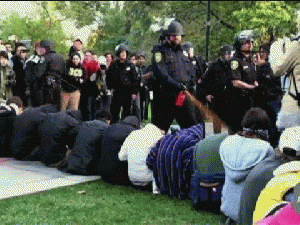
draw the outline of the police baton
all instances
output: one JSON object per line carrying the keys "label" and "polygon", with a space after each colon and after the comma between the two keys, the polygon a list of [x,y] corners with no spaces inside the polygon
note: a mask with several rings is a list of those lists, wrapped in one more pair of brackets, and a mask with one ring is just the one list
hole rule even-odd
{"label": "police baton", "polygon": [[225,122],[220,119],[216,114],[205,105],[201,102],[191,93],[187,90],[184,91],[185,94],[196,107],[204,114],[206,118],[211,118],[212,120],[217,122],[226,128],[228,128],[228,127],[225,123]]}

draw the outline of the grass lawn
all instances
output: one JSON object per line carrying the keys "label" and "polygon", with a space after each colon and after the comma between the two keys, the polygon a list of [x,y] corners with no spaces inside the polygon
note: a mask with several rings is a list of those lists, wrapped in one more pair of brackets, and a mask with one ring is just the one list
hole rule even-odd
{"label": "grass lawn", "polygon": [[201,211],[197,211],[192,208],[192,202],[189,200],[181,200],[177,198],[171,198],[167,196],[155,195],[149,192],[140,191],[130,187],[109,184],[100,180],[68,187],[60,188],[32,195],[17,197],[10,199],[0,201],[0,224],[97,224],[196,224],[207,225],[219,224],[219,219],[218,215]]}

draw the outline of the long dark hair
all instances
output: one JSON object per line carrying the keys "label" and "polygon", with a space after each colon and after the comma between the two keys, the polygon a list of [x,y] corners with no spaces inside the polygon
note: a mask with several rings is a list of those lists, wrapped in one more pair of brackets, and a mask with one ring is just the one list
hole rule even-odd
{"label": "long dark hair", "polygon": [[262,109],[258,107],[254,108],[252,108],[247,111],[241,123],[242,128],[243,126],[243,130],[238,133],[239,135],[251,138],[259,138],[263,140],[268,140],[268,131],[270,127],[271,123],[271,122],[267,113]]}
{"label": "long dark hair", "polygon": [[[81,57],[79,53],[77,52],[76,52],[72,54],[71,55],[68,60],[67,62],[67,66],[70,67],[75,66],[75,65],[72,60],[75,55],[79,57],[81,60]],[[78,66],[81,66],[81,62],[80,62]]]}

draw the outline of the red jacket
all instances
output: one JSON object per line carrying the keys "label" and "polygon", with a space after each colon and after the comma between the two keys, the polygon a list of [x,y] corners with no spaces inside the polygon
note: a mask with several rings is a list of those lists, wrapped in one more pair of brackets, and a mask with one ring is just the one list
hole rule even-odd
{"label": "red jacket", "polygon": [[85,76],[86,80],[89,80],[91,75],[94,73],[97,73],[98,69],[99,71],[100,66],[98,62],[94,60],[93,60],[89,62],[88,63],[85,59],[83,62],[83,66],[85,69]]}

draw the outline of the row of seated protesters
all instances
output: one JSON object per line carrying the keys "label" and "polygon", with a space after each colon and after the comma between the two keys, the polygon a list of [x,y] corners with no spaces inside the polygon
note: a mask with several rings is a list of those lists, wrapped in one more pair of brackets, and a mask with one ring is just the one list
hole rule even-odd
{"label": "row of seated protesters", "polygon": [[80,111],[74,110],[60,111],[55,105],[43,105],[39,107],[24,109],[18,98],[14,97],[0,106],[1,120],[1,156],[13,157],[19,160],[30,160],[43,162],[46,166],[55,167],[64,172],[81,175],[100,175],[104,181],[114,184],[132,186],[141,190],[146,190],[182,199],[191,199],[195,210],[206,210],[220,214],[220,224],[272,224],[265,221],[272,221],[287,211],[296,223],[289,222],[288,224],[300,224],[300,220],[298,214],[291,215],[299,205],[295,200],[299,193],[294,191],[295,187],[300,183],[300,164],[299,160],[300,144],[300,126],[285,129],[280,137],[278,146],[274,150],[268,140],[268,129],[270,125],[270,121],[266,112],[260,108],[252,108],[246,113],[242,122],[243,129],[236,134],[230,135],[223,133],[205,137],[204,125],[200,124],[173,132],[167,134],[153,124],[149,123],[142,128],[139,119],[135,116],[129,116],[122,120],[110,125],[111,115],[104,111],[99,112],[95,120],[89,121],[83,121]]}

